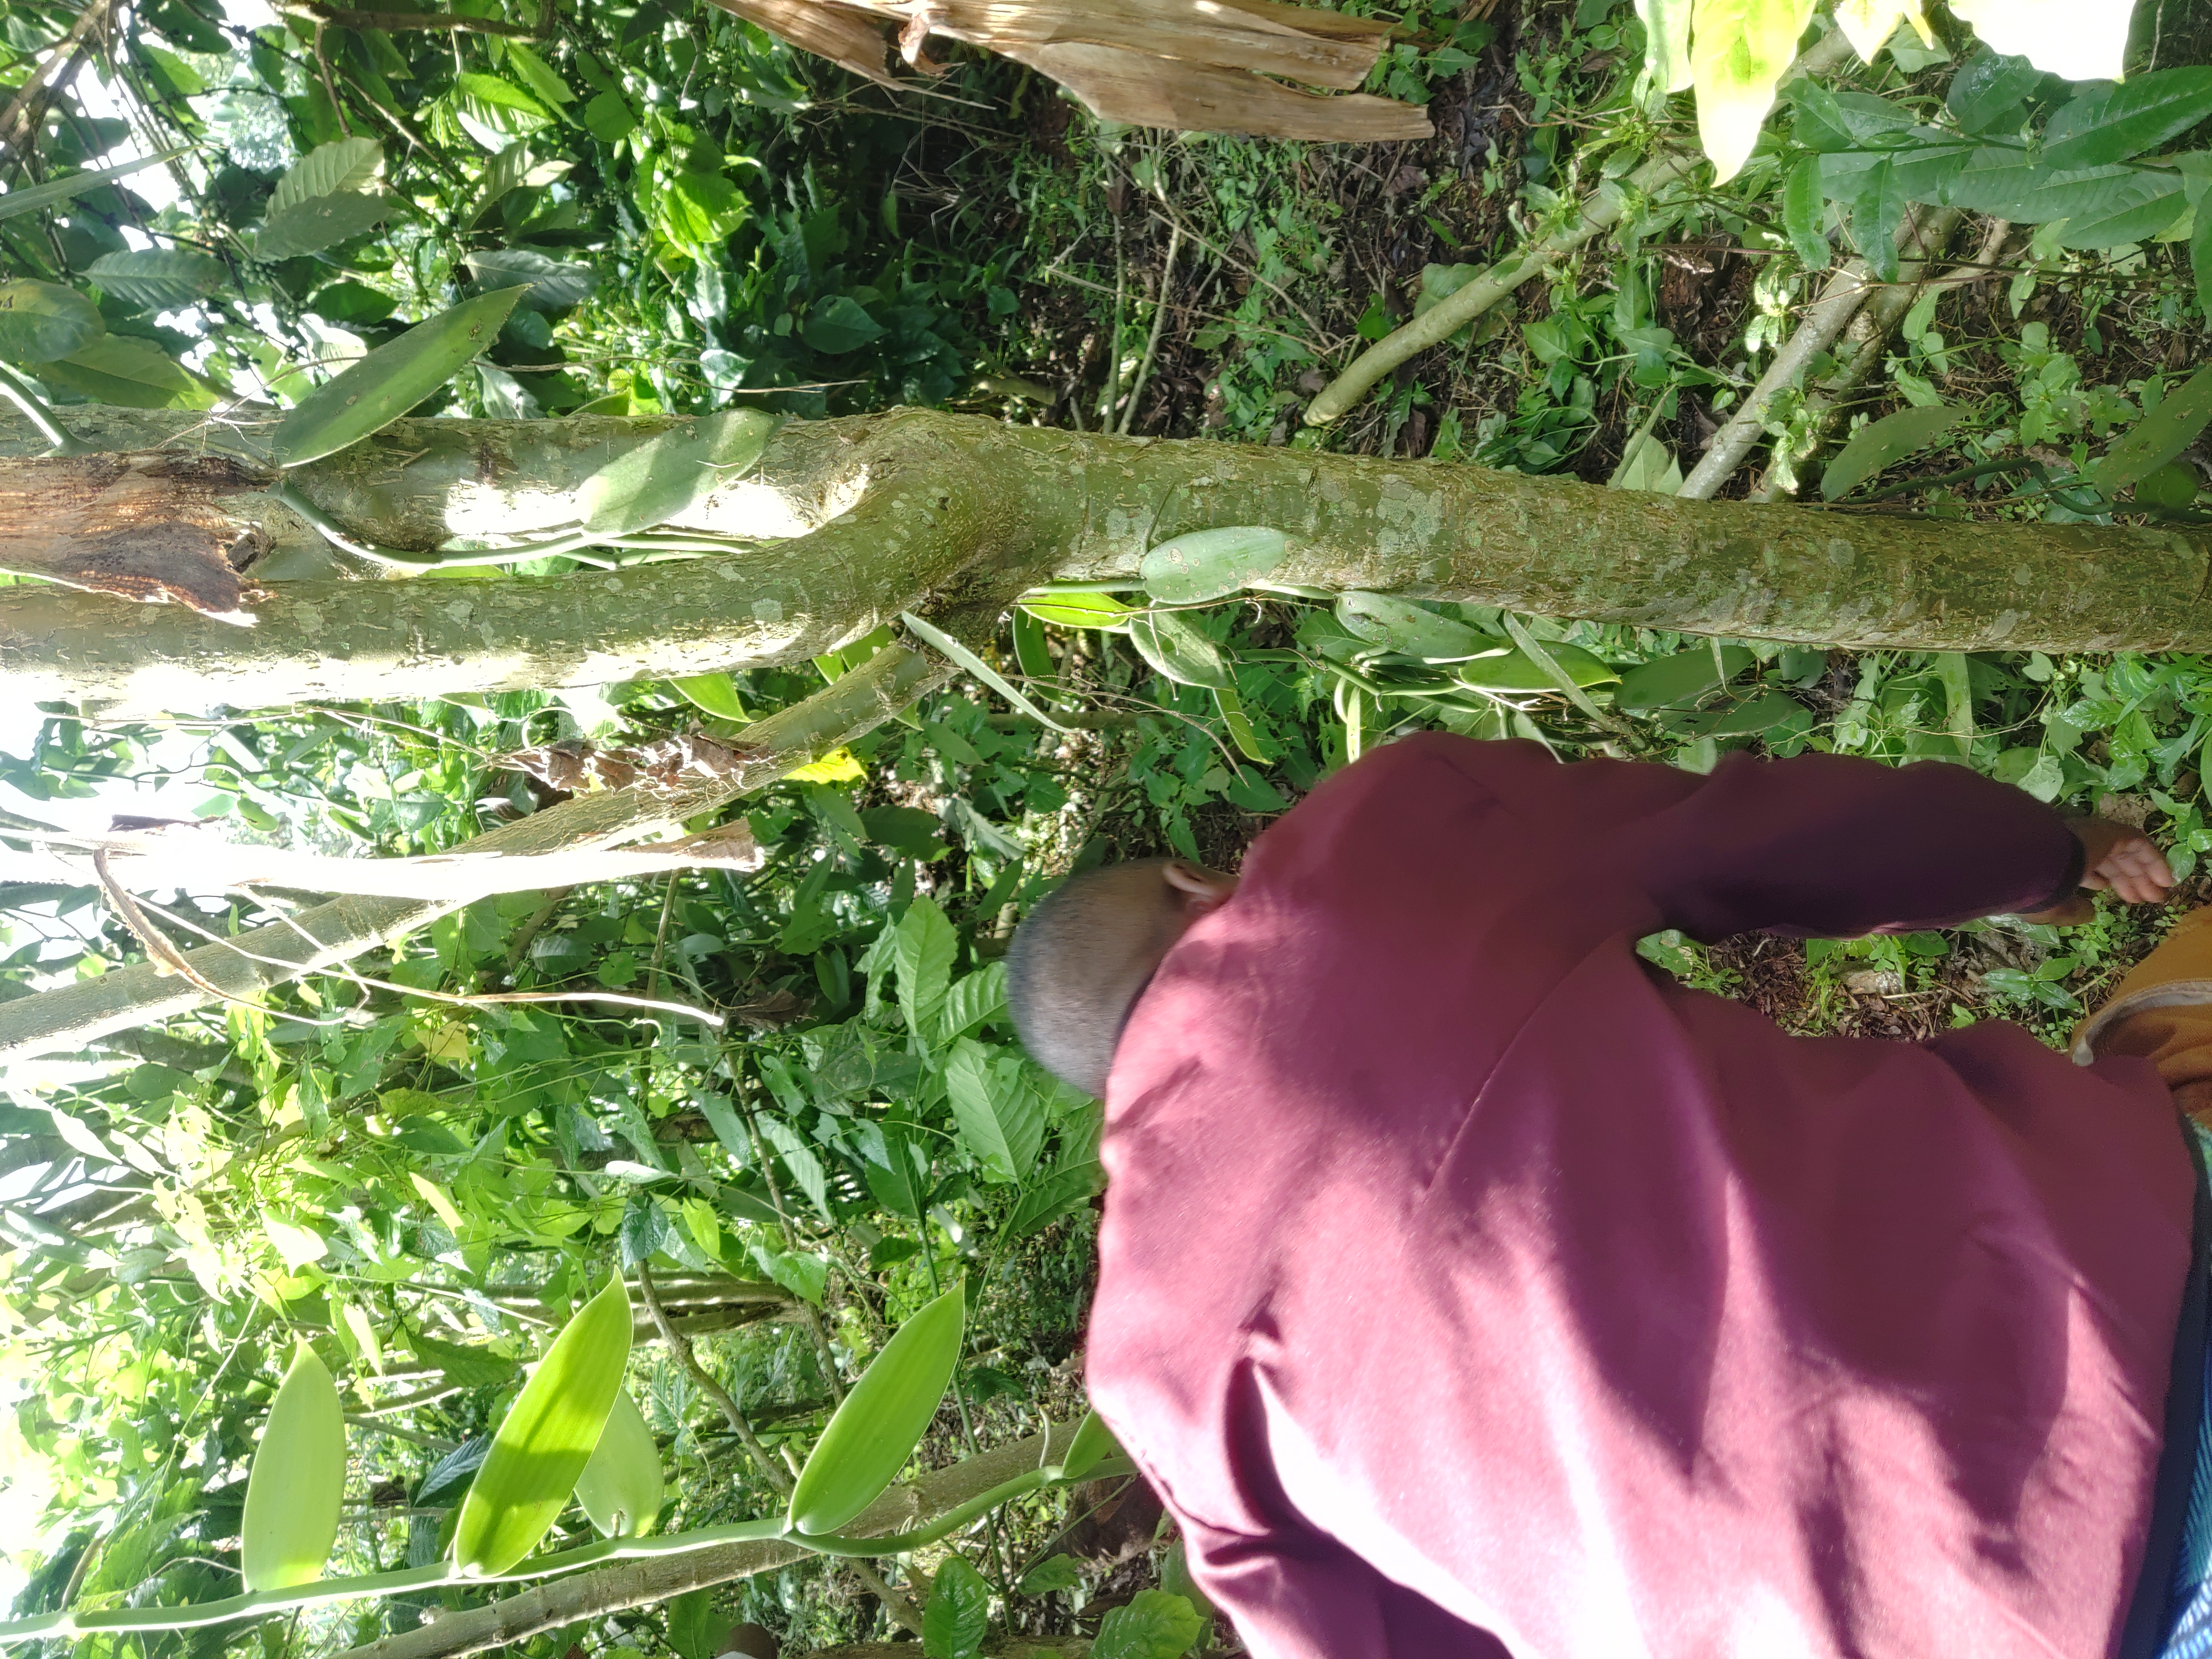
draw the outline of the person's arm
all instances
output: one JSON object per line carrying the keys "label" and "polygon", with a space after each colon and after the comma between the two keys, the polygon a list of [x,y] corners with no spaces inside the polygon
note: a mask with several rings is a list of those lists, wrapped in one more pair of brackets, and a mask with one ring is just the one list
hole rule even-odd
{"label": "person's arm", "polygon": [[2100,819],[2069,820],[2023,792],[1951,763],[1922,763],[1901,768],[1823,754],[1773,761],[1732,756],[1705,777],[1656,763],[1591,761],[1559,766],[1530,744],[1419,738],[1513,808],[1534,834],[1587,848],[1592,880],[1624,878],[1657,904],[1666,925],[1705,940],[1755,928],[1847,937],[1887,927],[1936,927],[2002,912],[2041,913],[2041,920],[2077,921],[2076,885],[2107,886],[2130,902],[2158,899],[2172,881],[2162,856],[2142,833]]}
{"label": "person's arm", "polygon": [[2142,833],[2099,819],[2069,820],[2027,794],[1953,763],[1922,763],[1899,769],[1835,756],[1807,755],[1784,761],[1734,758],[1679,791],[1674,802],[1623,828],[1628,862],[1673,926],[1704,939],[1756,927],[1846,937],[1875,930],[1950,925],[1979,916],[2014,911],[2075,920],[2077,887],[2109,884],[2134,902],[2160,897],[2172,880],[2161,856]]}

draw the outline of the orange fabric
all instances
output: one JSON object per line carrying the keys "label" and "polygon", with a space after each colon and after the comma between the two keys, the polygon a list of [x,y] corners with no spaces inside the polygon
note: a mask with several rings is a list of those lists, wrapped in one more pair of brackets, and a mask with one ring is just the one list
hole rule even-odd
{"label": "orange fabric", "polygon": [[2125,976],[2106,1009],[2081,1029],[2096,1056],[2134,1056],[2151,1060],[2174,1094],[2179,1107],[2202,1127],[2212,1132],[2212,905],[2184,915],[2155,950]]}

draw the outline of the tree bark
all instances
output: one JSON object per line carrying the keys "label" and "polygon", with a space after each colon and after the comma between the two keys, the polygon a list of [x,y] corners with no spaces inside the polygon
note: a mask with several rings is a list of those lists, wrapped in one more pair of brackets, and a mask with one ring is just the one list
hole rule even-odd
{"label": "tree bark", "polygon": [[[1521,611],[1813,644],[1963,650],[2212,649],[2212,614],[2203,605],[2212,538],[2174,530],[1960,521],[1676,499],[1464,466],[1240,446],[1079,434],[927,410],[816,422],[787,422],[747,489],[746,517],[822,526],[763,552],[538,580],[270,583],[247,630],[174,610],[41,586],[0,590],[0,678],[19,697],[96,699],[128,711],[220,699],[242,708],[307,697],[412,696],[702,672],[816,653],[905,608],[968,605],[1044,578],[1132,578],[1145,550],[1186,530],[1243,523],[1286,531],[1292,548],[1276,580],[1489,603]],[[482,454],[500,499],[539,517],[560,514],[504,471],[518,455],[568,453],[548,435],[534,452],[509,422],[401,422],[374,442],[423,450],[421,461],[395,455],[368,483],[357,458],[301,482],[352,530],[413,526],[417,543],[483,499],[454,471],[456,454]]]}
{"label": "tree bark", "polygon": [[[807,1557],[800,1546],[771,1540],[734,1544],[691,1553],[644,1558],[578,1574],[483,1606],[442,1614],[435,1622],[345,1650],[337,1659],[453,1659],[521,1642],[550,1630],[782,1566]],[[884,1494],[846,1530],[852,1536],[874,1536],[909,1530],[1066,1452],[1077,1425],[1051,1424],[1039,1435],[975,1455]]]}

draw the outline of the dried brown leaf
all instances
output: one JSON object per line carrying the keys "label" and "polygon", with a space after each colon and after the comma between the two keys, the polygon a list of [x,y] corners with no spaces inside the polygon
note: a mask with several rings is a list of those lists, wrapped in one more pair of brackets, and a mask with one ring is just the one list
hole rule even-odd
{"label": "dried brown leaf", "polygon": [[850,71],[887,86],[898,84],[889,70],[889,33],[887,26],[856,9],[824,0],[714,0],[714,3],[790,44],[830,59]]}
{"label": "dried brown leaf", "polygon": [[1367,94],[1328,97],[1306,94],[1240,70],[1212,68],[1115,48],[1083,45],[1007,46],[1003,53],[1068,87],[1096,117],[1133,125],[1326,142],[1363,143],[1424,138],[1434,134],[1428,115],[1414,106]]}

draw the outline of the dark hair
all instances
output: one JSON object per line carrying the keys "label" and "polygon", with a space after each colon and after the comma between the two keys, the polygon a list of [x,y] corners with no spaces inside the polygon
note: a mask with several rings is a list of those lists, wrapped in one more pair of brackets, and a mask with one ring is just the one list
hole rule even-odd
{"label": "dark hair", "polygon": [[1149,980],[1152,963],[1138,964],[1121,945],[1135,906],[1157,906],[1161,918],[1172,917],[1176,906],[1158,871],[1166,860],[1149,860],[1092,870],[1073,878],[1039,904],[1017,931],[1005,957],[1008,1009],[1024,1048],[1037,1063],[1073,1085],[1094,1095],[1102,1095],[1116,1045],[1130,1010]]}

